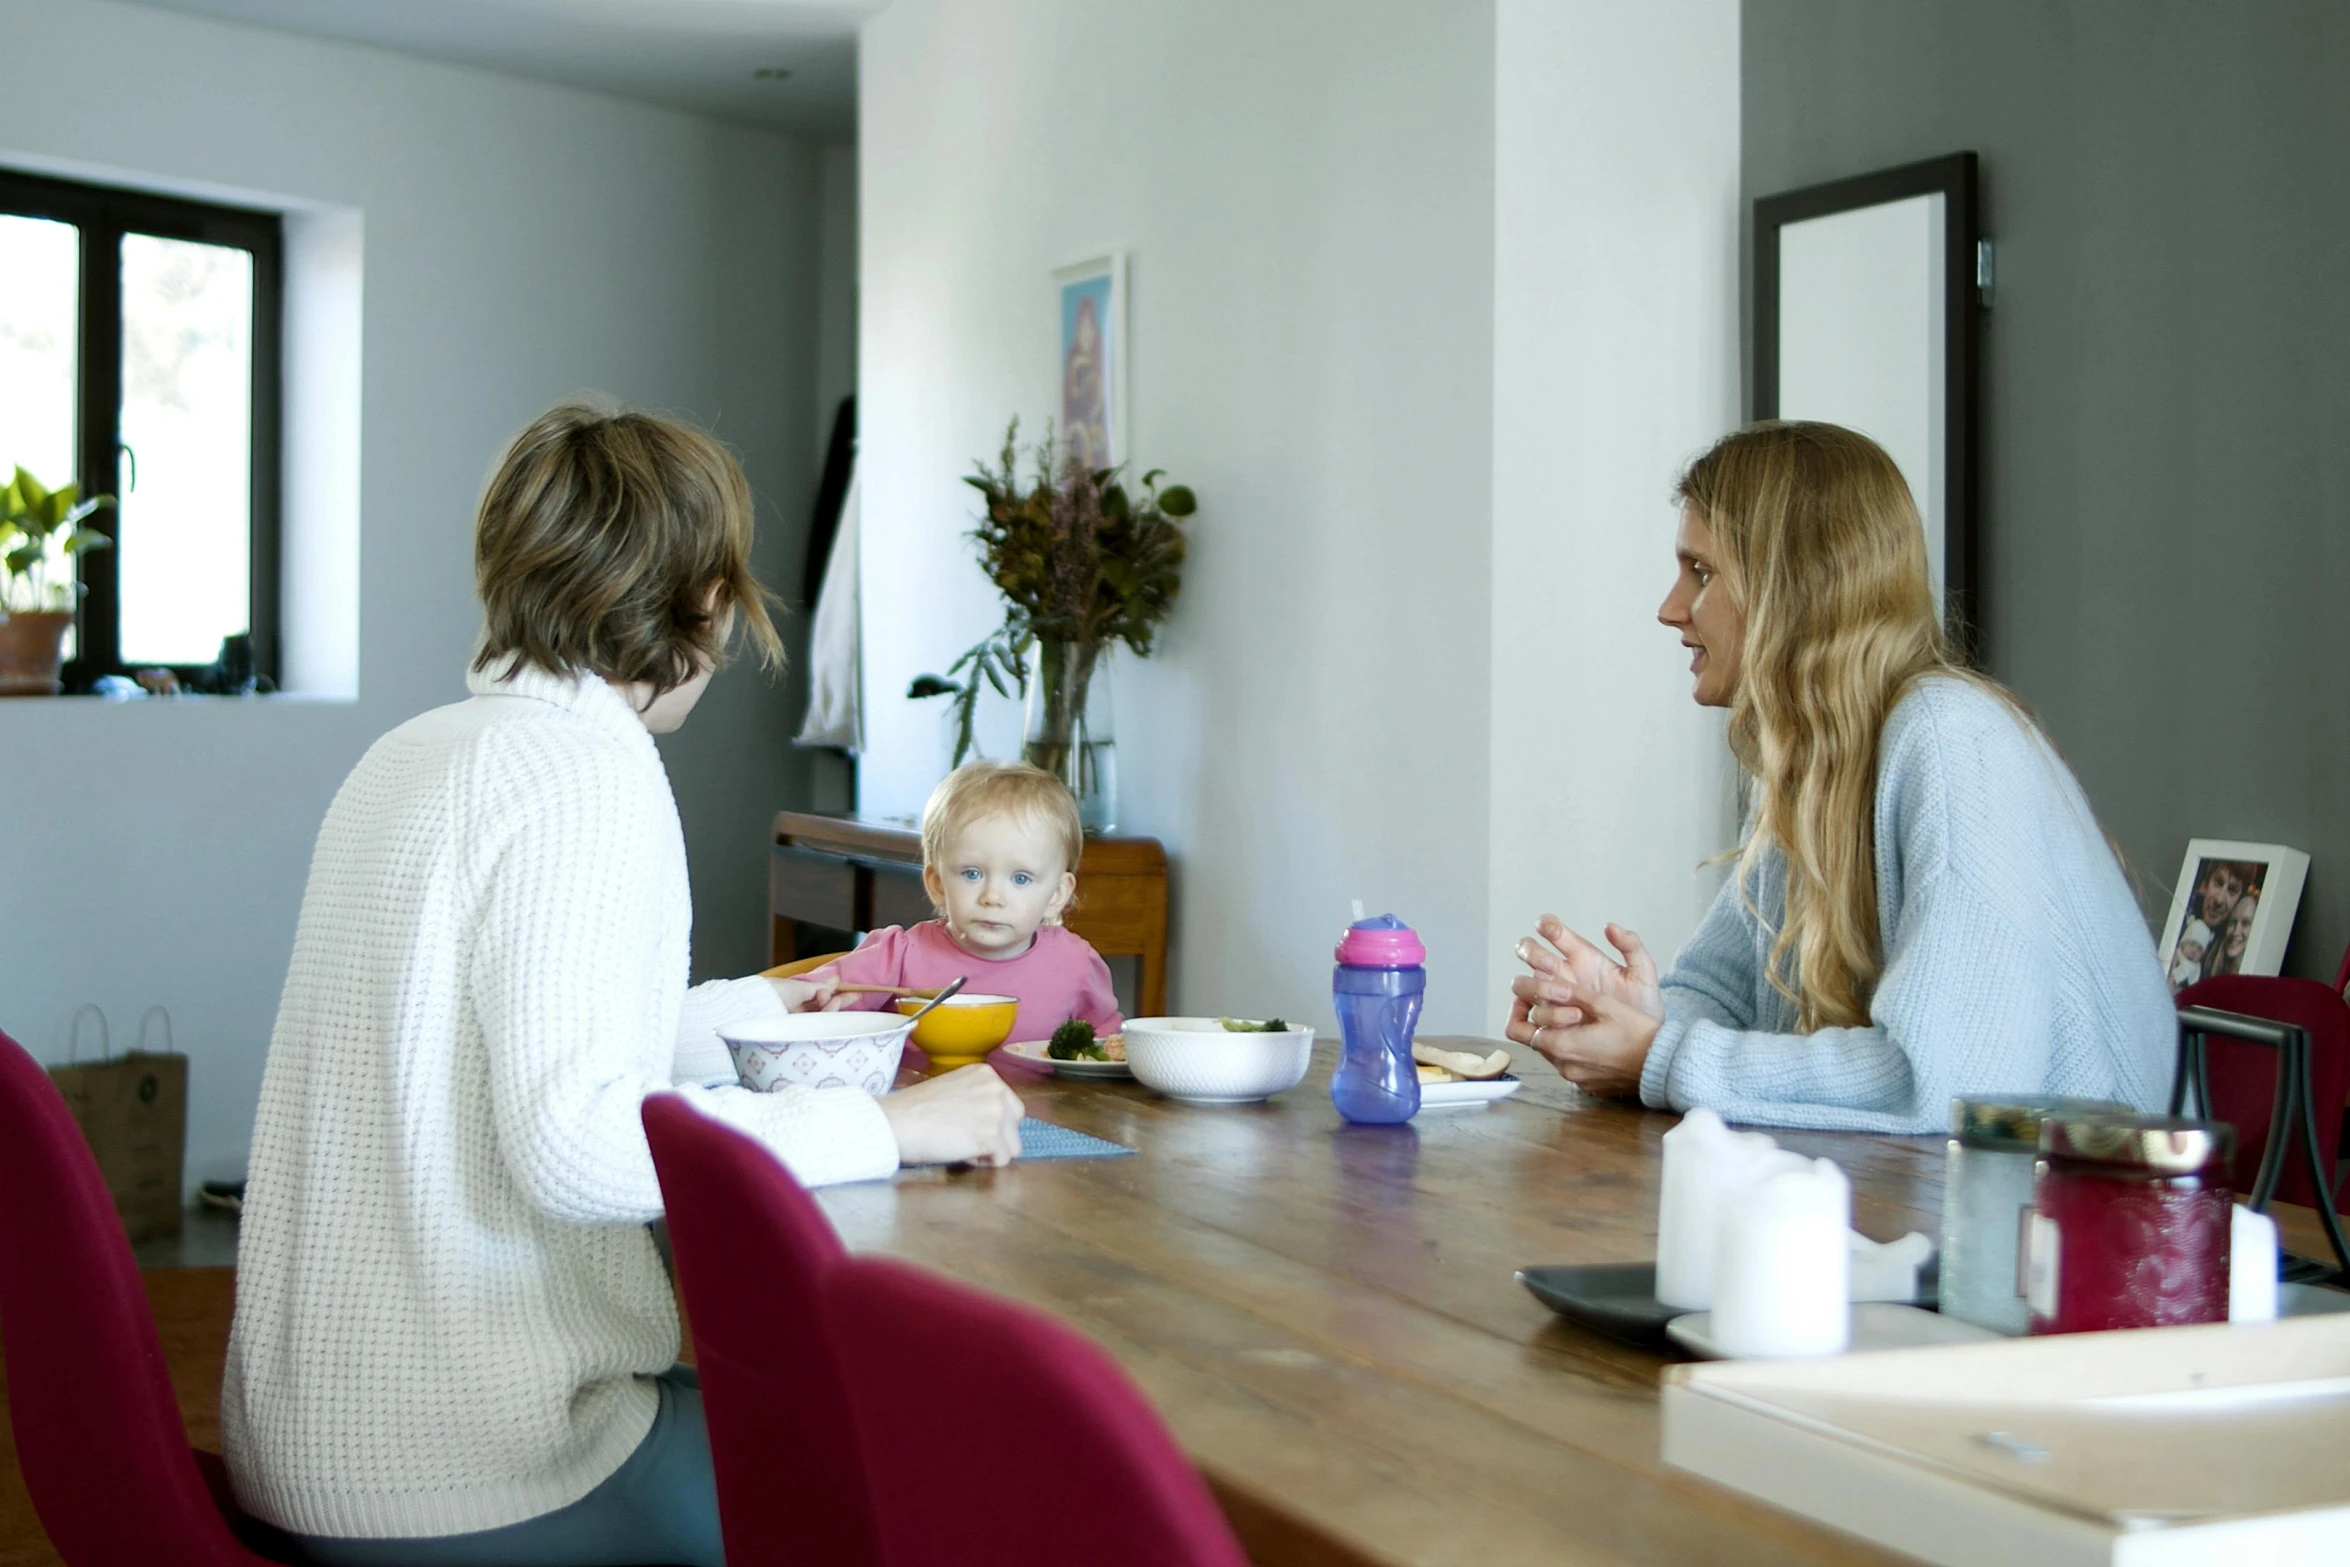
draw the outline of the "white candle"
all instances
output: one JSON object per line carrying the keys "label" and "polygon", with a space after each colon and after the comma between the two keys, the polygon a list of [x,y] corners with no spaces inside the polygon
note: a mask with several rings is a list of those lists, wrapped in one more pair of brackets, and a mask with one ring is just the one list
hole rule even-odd
{"label": "white candle", "polygon": [[1847,1348],[1848,1330],[1850,1184],[1835,1163],[1821,1158],[1805,1168],[1770,1173],[1757,1184],[1730,1194],[1723,1204],[1712,1316],[1713,1341],[1729,1355],[1786,1357],[1836,1354]]}
{"label": "white candle", "polygon": [[1910,1232],[1896,1241],[1880,1243],[1853,1231],[1847,1237],[1850,1256],[1849,1292],[1854,1301],[1912,1302],[1917,1297],[1917,1276],[1936,1250],[1933,1240],[1920,1232]]}
{"label": "white candle", "polygon": [[2273,1219],[2239,1204],[2232,1210],[2231,1233],[2229,1321],[2272,1321],[2278,1314],[2279,1282],[2278,1278],[2279,1248],[2277,1227]]}
{"label": "white candle", "polygon": [[1755,1183],[1772,1171],[1806,1166],[1800,1156],[1781,1150],[1767,1134],[1732,1132],[1716,1112],[1702,1108],[1690,1111],[1678,1126],[1664,1135],[1655,1291],[1661,1304],[1692,1311],[1707,1309],[1713,1302],[1718,1229],[1725,1195]]}

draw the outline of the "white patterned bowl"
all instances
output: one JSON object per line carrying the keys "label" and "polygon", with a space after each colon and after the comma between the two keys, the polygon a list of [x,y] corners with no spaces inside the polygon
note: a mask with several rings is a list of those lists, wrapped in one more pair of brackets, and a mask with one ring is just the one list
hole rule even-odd
{"label": "white patterned bowl", "polygon": [[854,1087],[876,1095],[888,1092],[894,1081],[911,1023],[895,1013],[846,1011],[794,1013],[773,1021],[720,1033],[733,1057],[741,1086],[765,1093],[789,1085],[813,1088]]}
{"label": "white patterned bowl", "polygon": [[1302,1026],[1280,1033],[1237,1033],[1225,1031],[1216,1018],[1163,1017],[1127,1020],[1124,1031],[1128,1064],[1135,1078],[1165,1096],[1196,1104],[1232,1104],[1258,1101],[1298,1084],[1309,1068],[1314,1031]]}

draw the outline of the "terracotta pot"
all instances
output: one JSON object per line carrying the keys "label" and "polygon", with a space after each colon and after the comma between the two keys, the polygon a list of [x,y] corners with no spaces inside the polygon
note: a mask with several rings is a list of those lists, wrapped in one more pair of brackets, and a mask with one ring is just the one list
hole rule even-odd
{"label": "terracotta pot", "polygon": [[0,696],[57,695],[61,689],[60,672],[62,638],[75,619],[71,611],[0,613]]}

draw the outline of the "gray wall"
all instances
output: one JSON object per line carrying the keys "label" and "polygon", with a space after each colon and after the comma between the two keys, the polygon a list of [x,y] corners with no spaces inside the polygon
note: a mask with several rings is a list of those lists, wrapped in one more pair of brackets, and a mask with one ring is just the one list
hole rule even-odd
{"label": "gray wall", "polygon": [[1980,153],[1986,232],[1998,242],[1997,292],[1985,329],[1981,617],[1987,665],[2042,714],[2160,916],[2188,837],[2281,841],[2314,858],[2287,971],[2331,979],[2350,925],[2350,392],[2350,7],[2337,0],[1899,0],[1746,0],[1743,16],[1743,189],[1752,197],[1957,150]]}

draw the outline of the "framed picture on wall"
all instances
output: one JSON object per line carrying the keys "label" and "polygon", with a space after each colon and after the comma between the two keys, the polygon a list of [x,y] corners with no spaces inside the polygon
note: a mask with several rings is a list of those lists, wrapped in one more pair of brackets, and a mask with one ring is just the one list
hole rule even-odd
{"label": "framed picture on wall", "polygon": [[2199,980],[2223,974],[2278,975],[2310,862],[2307,853],[2279,845],[2200,839],[2189,842],[2159,947],[2166,975],[2174,992]]}
{"label": "framed picture on wall", "polygon": [[1055,412],[1064,450],[1093,468],[1109,468],[1124,460],[1127,450],[1126,306],[1125,301],[1126,252],[1112,250],[1055,270],[1060,390]]}
{"label": "framed picture on wall", "polygon": [[1977,227],[1977,156],[1966,152],[1759,198],[1754,202],[1751,405],[1753,418],[1820,421],[1852,428],[1876,441],[1902,470],[1926,529],[1929,568],[1946,624],[1961,647],[1971,652],[1976,614],[1976,414],[1979,317],[1989,298],[1988,256]]}

